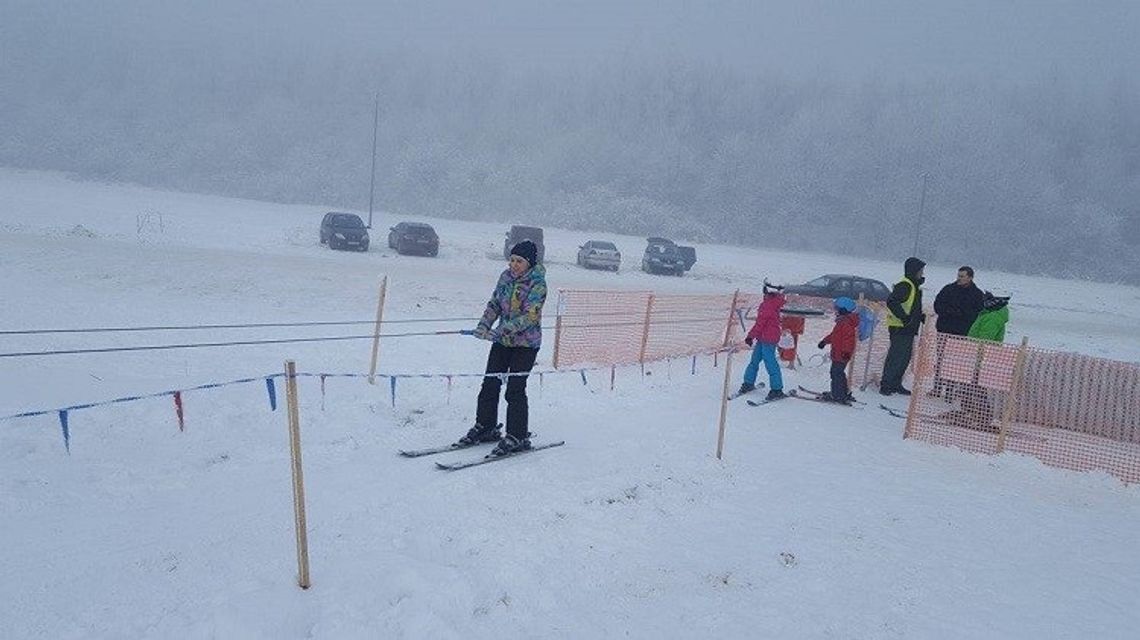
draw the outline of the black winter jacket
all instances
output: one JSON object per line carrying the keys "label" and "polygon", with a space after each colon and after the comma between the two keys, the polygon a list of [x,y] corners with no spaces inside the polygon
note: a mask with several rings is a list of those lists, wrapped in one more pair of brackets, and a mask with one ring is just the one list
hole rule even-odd
{"label": "black winter jacket", "polygon": [[934,305],[934,310],[937,315],[936,327],[939,332],[963,336],[967,335],[971,326],[982,309],[984,293],[972,282],[967,286],[961,286],[954,282],[943,287],[935,298]]}

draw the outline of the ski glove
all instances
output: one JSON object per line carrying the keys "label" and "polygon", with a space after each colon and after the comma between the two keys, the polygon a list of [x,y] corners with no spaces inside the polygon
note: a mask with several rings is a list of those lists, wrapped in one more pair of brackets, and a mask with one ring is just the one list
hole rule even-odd
{"label": "ski glove", "polygon": [[744,341],[747,346],[752,347],[753,345],[754,340],[750,335],[745,337]]}
{"label": "ski glove", "polygon": [[824,349],[826,345],[826,341],[820,341],[817,346],[818,349]]}

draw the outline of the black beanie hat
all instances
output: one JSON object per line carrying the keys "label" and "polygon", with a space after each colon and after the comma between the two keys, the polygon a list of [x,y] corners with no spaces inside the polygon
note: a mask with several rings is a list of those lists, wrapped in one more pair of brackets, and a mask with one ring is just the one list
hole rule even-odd
{"label": "black beanie hat", "polygon": [[537,249],[534,243],[529,240],[524,240],[514,245],[511,251],[511,255],[522,257],[528,261],[528,265],[532,267],[537,264]]}

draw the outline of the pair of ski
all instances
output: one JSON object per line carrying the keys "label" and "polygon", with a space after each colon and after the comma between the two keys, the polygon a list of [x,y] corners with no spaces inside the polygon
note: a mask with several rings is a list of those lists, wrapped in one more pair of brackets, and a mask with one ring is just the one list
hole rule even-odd
{"label": "pair of ski", "polygon": [[[531,448],[496,456],[489,454],[481,458],[452,463],[436,462],[436,468],[441,470],[452,471],[464,469],[521,455],[564,445],[564,440],[531,446]],[[414,458],[467,449],[493,443],[481,443],[465,444],[456,442],[449,445],[413,450],[400,450],[399,454],[405,457]]]}

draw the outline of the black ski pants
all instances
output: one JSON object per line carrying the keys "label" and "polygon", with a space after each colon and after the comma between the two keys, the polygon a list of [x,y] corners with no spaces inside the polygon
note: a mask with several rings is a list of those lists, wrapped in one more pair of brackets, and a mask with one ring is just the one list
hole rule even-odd
{"label": "black ski pants", "polygon": [[830,378],[831,382],[830,387],[832,397],[837,400],[845,399],[850,393],[846,371],[848,362],[832,361],[830,369]]}
{"label": "black ski pants", "polygon": [[905,329],[892,327],[889,331],[889,347],[885,358],[880,387],[883,391],[894,391],[902,387],[902,381],[911,359],[915,334],[910,332]]}
{"label": "black ski pants", "polygon": [[[507,402],[506,433],[520,439],[526,438],[528,433],[528,401],[526,390],[528,375],[514,375],[507,378],[505,398]],[[529,373],[534,366],[539,349],[527,347],[507,347],[496,342],[491,347],[485,371],[488,374],[513,373]],[[498,418],[499,396],[503,380],[497,375],[484,377],[477,404],[476,422],[480,425],[491,427],[497,424]]]}

